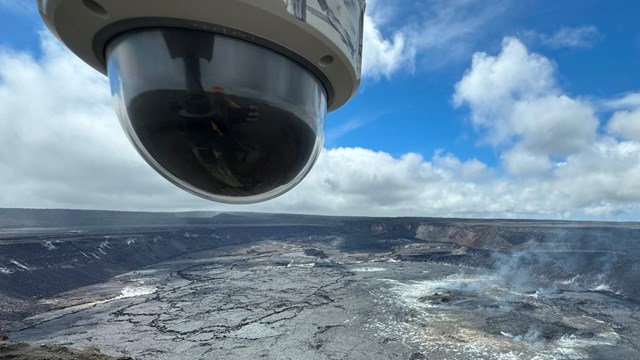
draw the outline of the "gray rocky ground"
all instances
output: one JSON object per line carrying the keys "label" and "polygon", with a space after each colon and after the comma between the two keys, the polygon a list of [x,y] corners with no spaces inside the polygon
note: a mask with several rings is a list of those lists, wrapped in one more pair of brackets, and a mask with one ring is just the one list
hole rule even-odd
{"label": "gray rocky ground", "polygon": [[[110,360],[115,358],[103,354],[96,348],[74,349],[56,345],[42,345],[40,346],[23,343],[18,343],[8,340],[5,334],[0,334],[0,359],[23,360],[31,360],[35,359],[42,360],[48,360],[52,359],[59,360]],[[130,360],[130,358],[124,357],[120,357],[115,360]]]}
{"label": "gray rocky ground", "polygon": [[581,359],[605,353],[608,358],[638,358],[640,307],[603,288],[599,290],[582,289],[574,284],[544,283],[550,290],[530,288],[519,294],[493,271],[434,263],[393,261],[383,256],[363,261],[363,254],[354,258],[325,248],[326,259],[305,255],[303,247],[269,241],[249,247],[233,247],[198,253],[119,276],[109,282],[72,291],[48,300],[61,309],[29,318],[27,329],[11,334],[14,340],[75,346],[95,346],[114,356],[130,356],[138,359],[213,358],[337,359],[482,358]]}
{"label": "gray rocky ground", "polygon": [[[339,224],[323,219],[321,224],[294,225],[219,224],[214,226],[172,226],[150,233],[147,229],[90,229],[78,237],[71,236],[67,227],[16,238],[15,231],[5,231],[4,249],[36,243],[45,250],[37,255],[13,251],[11,258],[4,251],[4,284],[15,284],[75,263],[74,277],[102,269],[106,264],[121,269],[120,273],[85,285],[79,280],[60,281],[66,291],[57,293],[35,281],[31,288],[3,288],[4,304],[23,304],[15,309],[4,306],[2,323],[12,341],[80,347],[94,346],[110,356],[127,356],[136,359],[215,359],[220,358],[319,359],[640,359],[640,303],[636,285],[640,270],[637,225],[512,223],[429,220],[351,220]],[[127,270],[118,260],[129,251],[138,252],[136,268]],[[50,255],[65,246],[77,255],[56,263]],[[45,296],[23,296],[44,289]],[[94,259],[84,264],[82,252]],[[47,250],[47,241],[57,250]]]}

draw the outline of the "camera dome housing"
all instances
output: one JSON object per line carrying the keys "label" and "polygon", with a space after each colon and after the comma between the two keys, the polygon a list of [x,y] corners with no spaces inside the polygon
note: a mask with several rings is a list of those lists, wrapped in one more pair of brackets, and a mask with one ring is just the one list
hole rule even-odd
{"label": "camera dome housing", "polygon": [[118,115],[123,127],[138,151],[149,164],[170,181],[188,191],[213,200],[230,203],[256,202],[274,197],[292,188],[308,173],[322,146],[323,123],[327,105],[325,90],[317,78],[302,66],[281,54],[245,41],[217,34],[188,29],[166,28],[132,31],[118,36],[109,43],[106,53],[109,79]]}
{"label": "camera dome housing", "polygon": [[122,126],[137,150],[150,165],[168,180],[191,193],[216,201],[231,203],[248,203],[262,201],[282,194],[300,182],[310,170],[322,147],[324,118],[327,111],[335,110],[348,101],[359,85],[365,0],[138,0],[125,2],[117,0],[38,0],[40,13],[48,27],[72,51],[95,69],[109,76],[115,107]]}

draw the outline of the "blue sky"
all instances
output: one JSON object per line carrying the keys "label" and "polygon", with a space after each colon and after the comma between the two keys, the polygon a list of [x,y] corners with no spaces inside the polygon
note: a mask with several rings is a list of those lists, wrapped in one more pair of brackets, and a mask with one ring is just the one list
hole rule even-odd
{"label": "blue sky", "polygon": [[640,3],[631,1],[435,0],[369,0],[366,18],[362,85],[356,96],[345,106],[327,117],[325,148],[315,169],[298,187],[282,197],[262,204],[238,207],[210,203],[177,190],[147,167],[127,143],[111,108],[107,81],[67,52],[44,28],[33,2],[21,0],[0,0],[0,142],[7,145],[0,152],[0,182],[7,185],[0,193],[1,207],[59,207],[137,210],[223,210],[296,212],[320,214],[399,216],[403,215],[621,220],[639,220],[640,208],[640,24],[637,19]]}

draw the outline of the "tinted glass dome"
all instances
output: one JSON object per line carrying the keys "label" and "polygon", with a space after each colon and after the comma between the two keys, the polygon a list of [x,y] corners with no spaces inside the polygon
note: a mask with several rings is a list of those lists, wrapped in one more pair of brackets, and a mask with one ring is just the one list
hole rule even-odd
{"label": "tinted glass dome", "polygon": [[299,64],[276,52],[248,42],[212,33],[179,29],[154,29],[123,34],[110,42],[107,50],[108,72],[115,105],[121,123],[135,147],[150,165],[171,182],[192,193],[215,201],[231,203],[246,203],[262,201],[282,194],[300,182],[310,169],[322,146],[324,117],[326,113],[326,93],[317,78]]}

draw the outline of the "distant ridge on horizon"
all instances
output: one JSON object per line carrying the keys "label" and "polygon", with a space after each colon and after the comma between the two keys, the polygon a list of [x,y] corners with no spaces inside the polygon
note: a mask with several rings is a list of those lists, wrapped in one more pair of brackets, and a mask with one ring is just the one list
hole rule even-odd
{"label": "distant ridge on horizon", "polygon": [[512,225],[572,227],[579,226],[617,226],[640,227],[640,222],[559,220],[531,219],[467,218],[427,217],[377,217],[355,216],[339,216],[279,213],[200,211],[161,212],[145,211],[96,210],[76,209],[43,209],[21,208],[0,208],[0,229],[75,227],[114,226],[161,226],[243,224],[307,224],[326,225],[351,224],[355,222],[377,222],[384,221],[393,223],[416,222],[441,223],[461,223],[481,225]]}

